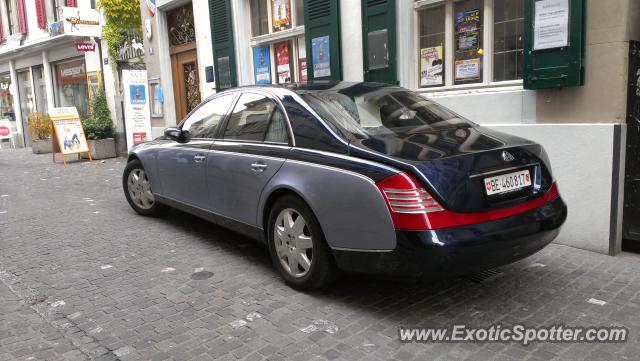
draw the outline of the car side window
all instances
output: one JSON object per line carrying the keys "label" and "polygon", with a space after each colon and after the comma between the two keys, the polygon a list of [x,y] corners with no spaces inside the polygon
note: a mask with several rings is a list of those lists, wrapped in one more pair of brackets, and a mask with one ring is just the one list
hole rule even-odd
{"label": "car side window", "polygon": [[262,142],[260,141],[286,142],[286,130],[284,118],[281,111],[274,101],[263,95],[251,93],[246,93],[241,95],[230,117],[224,133],[224,138],[229,139]]}
{"label": "car side window", "polygon": [[215,134],[218,125],[234,100],[235,94],[228,94],[214,99],[204,104],[188,117],[182,127],[182,131],[189,131],[189,138],[213,138]]}

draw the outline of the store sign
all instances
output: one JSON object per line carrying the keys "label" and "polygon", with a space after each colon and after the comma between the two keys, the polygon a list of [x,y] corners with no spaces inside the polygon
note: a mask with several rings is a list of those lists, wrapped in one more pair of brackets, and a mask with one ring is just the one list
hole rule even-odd
{"label": "store sign", "polygon": [[481,72],[480,62],[480,58],[471,59],[459,60],[455,61],[455,80],[466,80],[479,79]]}
{"label": "store sign", "polygon": [[273,32],[276,32],[289,29],[291,28],[291,0],[271,0],[272,10],[272,24]]}
{"label": "store sign", "polygon": [[569,46],[569,0],[540,0],[535,2],[534,29],[534,41],[533,50],[539,50],[564,47]]}
{"label": "store sign", "polygon": [[291,76],[290,55],[289,46],[289,42],[284,42],[282,43],[275,44],[276,57],[277,67],[277,71],[278,83],[284,83],[291,82],[292,78]]}
{"label": "store sign", "polygon": [[96,44],[92,42],[76,42],[75,45],[77,51],[80,52],[94,52],[95,50]]}
{"label": "store sign", "polygon": [[86,66],[83,58],[82,60],[78,60],[59,64],[56,65],[56,73],[58,85],[81,84],[86,84]]}
{"label": "store sign", "polygon": [[256,46],[258,47],[253,48],[255,79],[256,84],[271,84],[271,75],[270,54],[270,50],[268,45]]}
{"label": "store sign", "polygon": [[12,137],[11,127],[11,123],[9,119],[0,119],[0,139],[11,139]]}
{"label": "store sign", "polygon": [[62,7],[63,20],[64,24],[64,33],[72,36],[95,37],[101,37],[102,33],[102,25],[100,21],[100,16],[97,10],[93,9],[84,9],[73,7]]}
{"label": "store sign", "polygon": [[331,76],[330,53],[330,40],[328,35],[326,36],[320,37],[312,39],[312,52],[313,70],[313,74],[314,78],[328,77]]}
{"label": "store sign", "polygon": [[128,149],[139,143],[145,142],[151,139],[151,128],[150,107],[148,95],[148,91],[147,74],[146,70],[125,70],[122,71],[122,82],[125,95],[125,123]]}
{"label": "store sign", "polygon": [[435,47],[428,47],[420,50],[420,86],[426,86],[443,85],[444,81],[443,74],[443,46],[437,46]]}

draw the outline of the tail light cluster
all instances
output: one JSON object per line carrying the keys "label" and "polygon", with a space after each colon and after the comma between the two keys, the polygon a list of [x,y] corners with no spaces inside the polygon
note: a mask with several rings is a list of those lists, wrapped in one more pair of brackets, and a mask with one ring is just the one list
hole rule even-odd
{"label": "tail light cluster", "polygon": [[396,229],[417,230],[423,230],[432,228],[429,216],[430,213],[442,211],[444,210],[436,200],[421,186],[420,182],[408,174],[403,172],[394,175],[381,181],[377,184],[384,197],[391,212],[393,222]]}
{"label": "tail light cluster", "polygon": [[559,197],[558,185],[554,182],[548,192],[534,199],[510,207],[480,212],[468,213],[460,213],[447,210],[441,206],[421,184],[417,179],[405,172],[396,174],[377,183],[390,211],[391,217],[395,228],[401,230],[429,230],[473,224],[492,221],[508,217],[537,208]]}

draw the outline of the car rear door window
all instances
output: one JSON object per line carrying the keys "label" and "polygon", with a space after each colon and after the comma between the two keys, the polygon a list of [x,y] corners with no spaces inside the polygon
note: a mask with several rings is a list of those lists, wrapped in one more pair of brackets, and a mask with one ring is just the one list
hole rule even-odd
{"label": "car rear door window", "polygon": [[189,138],[213,138],[217,128],[224,115],[229,109],[235,97],[234,93],[218,97],[207,102],[197,109],[187,118],[182,127],[182,131],[189,131]]}
{"label": "car rear door window", "polygon": [[243,93],[239,99],[228,121],[224,134],[224,139],[242,140],[247,141],[260,142],[265,141],[270,142],[287,143],[287,130],[284,116],[274,101],[263,95],[251,93]]}

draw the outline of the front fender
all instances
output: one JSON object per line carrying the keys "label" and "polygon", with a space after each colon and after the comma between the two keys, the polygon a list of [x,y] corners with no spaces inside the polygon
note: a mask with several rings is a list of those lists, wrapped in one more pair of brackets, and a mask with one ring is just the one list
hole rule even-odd
{"label": "front fender", "polygon": [[259,205],[258,220],[270,211],[265,207],[270,195],[279,190],[287,189],[296,193],[309,205],[319,221],[329,246],[335,249],[351,249],[377,251],[386,251],[396,249],[396,234],[387,205],[373,180],[363,175],[347,170],[295,160],[287,160],[278,172],[269,182],[262,193]]}

